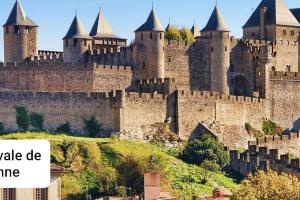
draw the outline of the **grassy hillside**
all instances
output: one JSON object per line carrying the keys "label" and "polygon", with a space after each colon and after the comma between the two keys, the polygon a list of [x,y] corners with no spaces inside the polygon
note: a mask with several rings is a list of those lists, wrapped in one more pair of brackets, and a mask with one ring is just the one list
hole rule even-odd
{"label": "grassy hillside", "polygon": [[[148,162],[150,155],[154,155],[156,162],[156,168],[160,170],[163,177],[162,186],[165,191],[169,191],[178,196],[183,196],[185,192],[187,196],[204,194],[202,193],[210,194],[214,187],[219,186],[232,190],[237,186],[234,180],[221,173],[215,173],[209,172],[197,166],[187,164],[170,155],[164,150],[155,145],[125,141],[120,141],[116,139],[97,139],[67,136],[68,135],[52,135],[45,133],[15,133],[1,136],[0,139],[48,139],[51,143],[51,156],[52,162],[65,167],[71,171],[62,176],[62,193],[63,199],[80,199],[87,192],[94,194],[111,194],[116,191],[119,191],[121,186],[133,185],[133,190],[139,191],[143,188],[141,174],[149,167]],[[128,180],[128,176],[132,176],[137,177],[134,181]]]}

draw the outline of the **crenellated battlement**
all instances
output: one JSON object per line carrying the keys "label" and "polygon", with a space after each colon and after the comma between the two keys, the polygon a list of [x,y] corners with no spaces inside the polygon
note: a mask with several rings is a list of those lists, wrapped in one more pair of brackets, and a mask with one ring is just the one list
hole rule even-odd
{"label": "crenellated battlement", "polygon": [[249,146],[254,145],[265,145],[267,146],[268,144],[275,143],[285,142],[294,140],[298,140],[300,136],[300,131],[298,132],[291,132],[286,135],[276,136],[265,136],[265,137],[261,139],[257,139],[256,141],[249,141]]}
{"label": "crenellated battlement", "polygon": [[188,99],[193,98],[203,99],[212,100],[216,100],[232,102],[243,103],[253,103],[264,104],[264,100],[260,98],[249,97],[241,96],[224,95],[220,95],[218,92],[204,91],[178,91],[178,94],[179,98],[184,98]]}
{"label": "crenellated battlement", "polygon": [[157,79],[152,79],[140,80],[138,81],[140,85],[153,84],[161,84],[175,82],[175,79],[173,78],[155,78]]}
{"label": "crenellated battlement", "polygon": [[165,40],[165,46],[170,47],[183,48],[188,49],[191,45],[195,43],[197,41],[193,42],[178,41],[176,40]]}
{"label": "crenellated battlement", "polygon": [[298,72],[292,72],[276,71],[271,71],[270,74],[269,79],[272,80],[281,80],[296,81],[300,81],[300,73]]}
{"label": "crenellated battlement", "polygon": [[93,65],[89,64],[84,65],[84,64],[69,63],[51,62],[26,62],[22,63],[0,63],[0,71],[5,71],[24,70],[69,70],[71,71],[82,70],[86,71],[91,70]]}
{"label": "crenellated battlement", "polygon": [[26,100],[30,101],[33,100],[39,100],[44,102],[59,101],[57,102],[64,101],[71,101],[71,100],[75,101],[90,100],[88,101],[106,100],[104,101],[111,100],[121,100],[123,92],[124,91],[118,90],[113,90],[115,91],[105,92],[0,92],[0,101],[5,104],[5,101],[14,101],[16,102]]}
{"label": "crenellated battlement", "polygon": [[145,100],[153,99],[158,100],[162,100],[166,99],[166,95],[165,94],[149,93],[144,93],[130,92],[126,92],[126,98],[140,100],[138,99]]}
{"label": "crenellated battlement", "polygon": [[95,70],[99,70],[114,71],[125,71],[132,72],[132,67],[130,66],[122,66],[106,65],[99,65],[101,64],[94,63],[94,65],[93,65]]}

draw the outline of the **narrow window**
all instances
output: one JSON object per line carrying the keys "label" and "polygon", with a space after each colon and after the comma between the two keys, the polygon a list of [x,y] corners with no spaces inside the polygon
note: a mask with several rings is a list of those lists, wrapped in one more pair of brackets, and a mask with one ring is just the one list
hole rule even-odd
{"label": "narrow window", "polygon": [[295,32],[293,31],[291,31],[291,36],[294,36],[295,34]]}
{"label": "narrow window", "polygon": [[35,192],[35,199],[33,200],[48,200],[48,192],[47,188],[45,189],[36,189]]}
{"label": "narrow window", "polygon": [[283,35],[286,36],[286,30],[283,30]]}
{"label": "narrow window", "polygon": [[215,51],[214,50],[213,46],[212,48],[211,46],[211,52]]}
{"label": "narrow window", "polygon": [[77,46],[78,42],[78,40],[76,39],[73,40],[73,45],[76,46]]}
{"label": "narrow window", "polygon": [[150,33],[150,39],[153,39],[153,35],[154,34]]}
{"label": "narrow window", "polygon": [[272,71],[276,71],[276,70],[275,66],[272,66]]}
{"label": "narrow window", "polygon": [[8,188],[4,188],[3,191],[3,200],[14,200],[16,199],[15,190],[15,189]]}
{"label": "narrow window", "polygon": [[87,46],[87,41],[88,40],[84,39],[84,46]]}
{"label": "narrow window", "polygon": [[19,33],[19,28],[20,27],[16,26],[14,28],[14,33]]}
{"label": "narrow window", "polygon": [[291,71],[291,66],[289,65],[286,66],[286,71],[289,72]]}
{"label": "narrow window", "polygon": [[141,40],[143,40],[143,33],[141,33]]}
{"label": "narrow window", "polygon": [[143,69],[147,68],[146,67],[146,65],[144,61],[143,63]]}
{"label": "narrow window", "polygon": [[66,47],[70,46],[69,45],[68,39],[66,39],[65,43],[66,41]]}
{"label": "narrow window", "polygon": [[160,33],[160,39],[162,39],[162,33]]}
{"label": "narrow window", "polygon": [[227,47],[225,47],[225,51],[227,51]]}
{"label": "narrow window", "polygon": [[6,33],[9,33],[9,26],[6,26],[5,30],[6,28]]}
{"label": "narrow window", "polygon": [[168,57],[168,62],[171,63],[171,56]]}

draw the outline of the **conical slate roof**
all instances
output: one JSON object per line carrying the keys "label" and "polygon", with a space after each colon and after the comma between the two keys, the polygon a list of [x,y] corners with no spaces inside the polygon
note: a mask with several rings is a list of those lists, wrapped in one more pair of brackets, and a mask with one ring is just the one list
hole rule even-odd
{"label": "conical slate roof", "polygon": [[3,26],[28,26],[37,27],[37,24],[36,24],[28,17],[26,15],[19,1],[20,0],[17,0],[14,5],[12,10],[6,22]]}
{"label": "conical slate roof", "polygon": [[165,29],[166,32],[169,31],[170,28],[173,27],[175,27],[171,24],[171,20],[169,18],[169,22],[166,28]]}
{"label": "conical slate roof", "polygon": [[157,16],[154,10],[155,9],[152,9],[150,14],[147,20],[142,26],[138,28],[135,32],[148,31],[153,31],[164,32],[164,29],[160,22],[160,21]]}
{"label": "conical slate roof", "polygon": [[192,32],[194,36],[200,36],[200,29],[194,22],[194,24],[191,29],[191,33]]}
{"label": "conical slate roof", "polygon": [[266,19],[265,24],[268,25],[275,25],[296,26],[300,26],[300,25],[296,18],[295,17],[284,3],[283,0],[262,0],[261,2],[249,19],[243,27],[252,27],[259,26],[260,24],[260,9],[264,7],[268,8],[267,9],[266,14]]}
{"label": "conical slate roof", "polygon": [[202,32],[207,31],[229,31],[229,30],[225,22],[224,18],[221,13],[217,6],[216,6],[213,11],[213,12],[210,17],[207,24],[202,31]]}
{"label": "conical slate roof", "polygon": [[299,23],[300,23],[300,8],[296,8],[294,9],[290,9],[290,10],[294,16],[295,16]]}
{"label": "conical slate roof", "polygon": [[76,15],[66,35],[63,39],[92,39],[88,34],[81,21],[77,15]]}
{"label": "conical slate roof", "polygon": [[90,36],[92,37],[103,38],[119,38],[113,31],[110,26],[107,22],[104,16],[103,11],[100,10],[99,14],[98,14],[93,26],[90,32]]}

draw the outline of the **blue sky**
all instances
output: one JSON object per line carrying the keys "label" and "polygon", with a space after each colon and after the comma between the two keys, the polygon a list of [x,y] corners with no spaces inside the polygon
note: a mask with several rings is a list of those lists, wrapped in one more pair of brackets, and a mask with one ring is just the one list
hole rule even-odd
{"label": "blue sky", "polygon": [[[139,27],[146,20],[151,8],[152,0],[20,0],[27,15],[39,25],[39,49],[46,50],[62,50],[62,38],[66,33],[75,14],[75,9],[89,33],[100,7],[102,8],[107,20],[118,35],[126,38],[130,41],[134,36],[133,31]],[[195,18],[197,24],[202,28],[206,23],[212,11],[216,0],[154,0],[154,6],[159,17],[165,27],[168,23],[169,18],[171,18],[172,23],[181,26],[191,27]],[[253,9],[259,4],[260,0],[218,0],[218,4],[231,31],[231,35],[238,37],[242,35],[242,27],[251,14]],[[4,24],[14,4],[15,0],[1,0],[0,11],[0,24]],[[300,7],[300,1],[292,0],[284,0],[289,8]],[[0,47],[0,60],[3,60],[3,31],[0,31],[1,42]]]}

